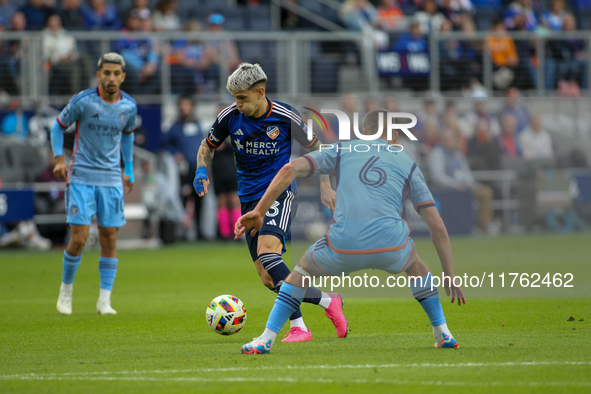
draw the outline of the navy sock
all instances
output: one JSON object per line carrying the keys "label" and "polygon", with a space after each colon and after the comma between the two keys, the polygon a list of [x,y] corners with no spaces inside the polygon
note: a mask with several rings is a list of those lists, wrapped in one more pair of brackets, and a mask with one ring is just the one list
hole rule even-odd
{"label": "navy sock", "polygon": [[63,269],[62,282],[68,284],[73,283],[77,269],[81,262],[82,254],[78,256],[71,256],[64,250],[63,259]]}
{"label": "navy sock", "polygon": [[439,297],[437,288],[435,287],[431,288],[432,275],[430,273],[418,280],[411,282],[410,287],[414,297],[421,305],[428,316],[432,326],[438,326],[446,323]]}
{"label": "navy sock", "polygon": [[[279,294],[279,293],[284,281],[290,273],[289,269],[283,261],[281,255],[276,253],[264,253],[258,256],[258,258],[262,265],[272,278],[275,289],[273,290]],[[294,320],[302,317],[302,315],[299,306],[293,313],[290,317],[290,320]]]}
{"label": "navy sock", "polygon": [[308,287],[308,288],[305,293],[304,297],[303,302],[311,303],[316,305],[320,305],[319,304],[322,298],[322,291],[314,287]]}
{"label": "navy sock", "polygon": [[100,288],[112,291],[113,286],[116,275],[117,269],[118,259],[116,258],[99,257]]}
{"label": "navy sock", "polygon": [[[278,293],[283,282],[283,281],[290,273],[289,269],[285,264],[279,254],[269,253],[259,255],[259,260],[272,278],[274,283],[275,289],[272,290]],[[314,287],[310,286],[306,291],[303,302],[319,305],[322,298],[322,291]]]}

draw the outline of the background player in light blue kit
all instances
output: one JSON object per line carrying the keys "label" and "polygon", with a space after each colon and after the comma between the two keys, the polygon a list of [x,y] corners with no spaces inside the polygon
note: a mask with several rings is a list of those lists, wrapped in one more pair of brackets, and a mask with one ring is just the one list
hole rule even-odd
{"label": "background player in light blue kit", "polygon": [[[287,104],[268,99],[265,94],[267,76],[258,64],[242,63],[228,79],[227,89],[237,101],[221,112],[199,149],[194,187],[200,197],[206,194],[208,184],[207,167],[211,164],[214,152],[226,138],[230,139],[235,156],[242,215],[254,208],[277,172],[290,160],[292,138],[308,150],[317,150],[321,142],[314,136],[309,142],[306,127],[297,110]],[[290,271],[281,257],[291,224],[291,218],[297,210],[296,182],[290,182],[270,205],[261,231],[254,236],[247,234],[246,239],[252,259],[264,285],[277,292]],[[326,294],[311,286],[304,301],[322,306],[335,326],[338,337],[345,337],[347,333],[347,323],[342,311],[342,299],[339,294]],[[312,335],[304,322],[298,307],[290,317],[290,330],[284,342],[300,342],[312,340]],[[331,210],[334,206],[334,192],[331,188],[328,175],[323,175],[321,179],[321,201]]]}
{"label": "background player in light blue kit", "polygon": [[[100,292],[97,308],[98,314],[117,314],[111,306],[110,298],[117,269],[116,241],[118,228],[125,224],[123,198],[124,190],[130,192],[134,183],[133,168],[133,146],[137,109],[135,100],[119,88],[125,77],[125,61],[118,53],[107,53],[100,58],[97,67],[98,86],[83,91],[76,95],[59,115],[51,130],[51,142],[56,162],[53,174],[67,179],[66,196],[67,221],[71,230],[71,238],[63,257],[63,274],[57,306],[59,313],[72,314],[72,294],[74,277],[82,257],[82,251],[88,236],[92,218],[96,215],[99,228],[99,236],[101,251],[99,260]],[[63,130],[76,123],[76,136],[71,162],[67,168],[63,156]],[[122,177],[120,163],[122,155],[125,169]]]}
{"label": "background player in light blue kit", "polygon": [[[277,197],[294,178],[335,172],[337,179],[337,202],[334,215],[335,222],[324,237],[311,246],[281,287],[263,334],[241,348],[242,353],[254,354],[269,353],[276,336],[288,317],[300,304],[310,281],[301,278],[328,275],[347,275],[351,272],[369,268],[381,269],[393,275],[404,271],[409,277],[410,287],[414,296],[424,309],[432,324],[437,348],[459,347],[447,326],[436,288],[432,287],[430,271],[416,253],[408,225],[401,217],[403,209],[402,202],[408,193],[415,207],[427,225],[441,262],[444,274],[452,279],[451,286],[448,280],[444,285],[447,295],[452,294],[452,302],[457,298],[460,305],[465,301],[462,289],[453,285],[453,268],[450,242],[447,231],[420,170],[408,154],[398,149],[388,149],[389,143],[395,143],[398,136],[396,131],[391,140],[357,141],[339,143],[331,149],[313,152],[285,165],[276,176],[255,208],[241,217],[236,225],[237,237],[251,229],[253,233],[261,228],[265,213]],[[386,119],[387,109],[371,111],[366,116],[363,127],[365,135],[376,135],[380,129],[378,118]],[[387,132],[383,130],[382,138]]]}

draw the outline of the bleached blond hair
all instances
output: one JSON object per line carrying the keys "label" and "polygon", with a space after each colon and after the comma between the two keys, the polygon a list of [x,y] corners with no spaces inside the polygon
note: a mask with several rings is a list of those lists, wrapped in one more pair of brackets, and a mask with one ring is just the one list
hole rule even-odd
{"label": "bleached blond hair", "polygon": [[125,61],[122,56],[117,53],[113,52],[111,52],[103,55],[99,60],[97,64],[97,70],[101,70],[100,69],[105,63],[116,64],[121,65],[123,70],[125,70]]}
{"label": "bleached blond hair", "polygon": [[233,93],[248,90],[258,83],[267,81],[267,76],[259,64],[245,63],[240,64],[238,67],[228,78],[226,89],[231,93]]}

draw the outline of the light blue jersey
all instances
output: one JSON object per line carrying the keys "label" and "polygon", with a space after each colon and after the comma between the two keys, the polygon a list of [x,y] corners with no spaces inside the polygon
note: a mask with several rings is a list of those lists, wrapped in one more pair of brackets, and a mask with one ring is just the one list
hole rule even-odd
{"label": "light blue jersey", "polygon": [[68,172],[68,183],[101,186],[122,186],[122,179],[120,163],[121,157],[120,149],[121,133],[130,133],[134,131],[137,113],[136,101],[129,95],[121,91],[117,100],[113,102],[106,101],[100,94],[100,87],[94,87],[76,94],[56,119],[62,127],[68,127],[76,122],[76,135],[73,153]]}
{"label": "light blue jersey", "polygon": [[334,252],[349,254],[374,253],[400,250],[409,246],[410,229],[401,216],[404,199],[408,193],[416,211],[435,204],[421,171],[407,153],[394,146],[390,147],[385,140],[365,141],[357,140],[348,142],[333,144],[333,148],[326,150],[324,144],[321,151],[314,151],[304,156],[312,165],[315,173],[335,175],[337,183],[337,201],[334,217],[335,223],[331,225],[326,238],[328,244]]}

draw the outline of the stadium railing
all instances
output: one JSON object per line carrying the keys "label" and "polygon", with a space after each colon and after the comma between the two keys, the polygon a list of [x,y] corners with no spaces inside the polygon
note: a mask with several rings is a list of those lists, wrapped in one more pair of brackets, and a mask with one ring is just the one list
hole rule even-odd
{"label": "stadium railing", "polygon": [[[591,31],[552,32],[544,31],[539,33],[533,32],[506,32],[505,34],[513,40],[516,46],[517,53],[520,58],[519,65],[512,70],[513,78],[505,77],[511,81],[503,81],[503,76],[497,71],[502,68],[494,65],[487,44],[487,38],[492,37],[492,33],[483,31],[469,33],[461,32],[438,33],[429,35],[429,54],[431,65],[431,72],[429,76],[429,87],[431,91],[451,90],[444,85],[458,85],[459,80],[454,81],[454,75],[447,76],[443,69],[445,65],[446,59],[442,59],[442,46],[448,43],[457,41],[472,48],[476,58],[472,59],[479,67],[475,75],[489,92],[504,91],[503,84],[518,84],[523,91],[529,91],[530,95],[541,97],[555,93],[560,71],[570,67],[563,62],[576,61],[579,65],[571,65],[577,69],[580,88],[590,94],[589,83],[591,72]],[[557,59],[554,49],[565,41],[578,41],[578,52],[585,54],[583,58],[578,57],[571,59]],[[461,56],[456,60],[469,60],[466,56]]]}
{"label": "stadium railing", "polygon": [[[173,49],[182,45],[182,41],[220,47],[220,43],[227,41],[235,43],[238,49],[240,60],[260,63],[269,76],[268,90],[273,93],[288,94],[292,96],[308,95],[318,93],[337,93],[340,85],[338,70],[346,61],[357,70],[357,87],[377,93],[378,81],[373,48],[362,33],[344,32],[233,32],[226,31],[218,33],[154,33],[147,35],[143,33],[97,32],[67,32],[77,40],[79,57],[71,67],[79,69],[80,79],[74,81],[71,72],[65,71],[53,75],[43,55],[43,35],[38,32],[3,32],[0,45],[17,45],[14,57],[5,57],[4,63],[12,66],[0,67],[0,77],[10,85],[6,90],[9,94],[19,97],[22,105],[34,105],[40,102],[50,102],[57,105],[66,104],[72,94],[94,83],[95,62],[102,53],[118,50],[122,41],[152,41],[159,56],[156,78],[158,82],[151,93],[129,91],[139,103],[159,104],[172,95],[182,94],[173,83],[178,74],[170,64],[174,62]],[[212,85],[205,83],[203,95],[210,99],[214,97],[228,97],[224,83],[231,70],[229,53],[219,49],[220,60],[213,77],[210,70],[205,77],[216,79]],[[64,86],[73,83],[77,86],[63,91]],[[52,77],[59,79],[52,82]]]}
{"label": "stadium railing", "polygon": [[[70,68],[64,67],[54,73],[43,58],[43,35],[38,32],[2,32],[0,46],[15,48],[14,56],[4,55],[0,65],[1,89],[20,97],[23,103],[54,102],[65,102],[72,95],[63,91],[63,86],[73,83],[82,89],[93,79],[95,60],[103,53],[117,49],[116,43],[122,40],[152,40],[158,45],[159,65],[157,73],[158,85],[151,93],[133,93],[141,103],[161,103],[164,98],[179,93],[174,81],[179,75],[171,64],[174,47],[183,40],[218,46],[220,42],[229,41],[236,43],[241,61],[258,62],[268,71],[270,84],[269,91],[278,95],[301,96],[348,92],[377,94],[391,91],[391,85],[376,61],[377,52],[371,32],[315,32],[311,31],[235,32],[226,31],[219,33],[124,33],[106,32],[68,32],[77,40],[80,57]],[[442,91],[457,92],[466,87],[469,77],[477,79],[491,92],[500,91],[511,80],[533,96],[554,95],[560,75],[566,73],[579,79],[580,88],[587,93],[591,72],[591,33],[587,31],[570,32],[548,32],[541,34],[526,32],[508,32],[507,36],[515,41],[520,59],[519,66],[512,68],[494,66],[486,42],[490,32],[472,32],[433,33],[428,38],[427,63],[421,65],[428,68],[417,74],[405,69],[399,76],[405,86],[407,82],[423,78],[422,88],[437,92]],[[221,60],[216,70],[214,89],[207,85],[202,93],[208,96],[226,96],[224,82],[231,69],[227,53],[220,51]],[[563,40],[579,40],[580,52],[586,57],[573,59],[557,59],[551,52]],[[463,44],[459,55],[453,59],[447,58],[445,46]],[[397,40],[399,33],[391,33],[390,38],[391,45]]]}

